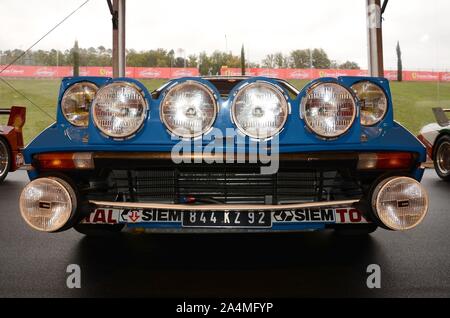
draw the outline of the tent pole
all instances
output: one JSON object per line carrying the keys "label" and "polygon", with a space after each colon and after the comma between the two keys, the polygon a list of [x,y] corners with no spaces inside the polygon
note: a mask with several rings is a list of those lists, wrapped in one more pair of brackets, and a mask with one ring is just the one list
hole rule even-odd
{"label": "tent pole", "polygon": [[380,0],[367,0],[366,13],[367,11],[368,47],[368,62],[369,76],[378,77],[384,77],[383,51],[382,28],[382,9],[380,4]]}

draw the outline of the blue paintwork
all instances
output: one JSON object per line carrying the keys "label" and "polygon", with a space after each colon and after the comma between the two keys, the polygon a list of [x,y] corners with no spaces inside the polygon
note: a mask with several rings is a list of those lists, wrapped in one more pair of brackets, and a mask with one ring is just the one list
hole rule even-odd
{"label": "blue paintwork", "polygon": [[[152,99],[147,89],[138,80],[123,78],[116,79],[97,77],[63,78],[59,95],[58,106],[67,87],[77,82],[84,81],[90,81],[100,86],[113,81],[124,81],[133,82],[141,88],[148,102],[150,110],[143,128],[132,138],[125,140],[114,140],[101,134],[92,122],[92,117],[88,128],[80,128],[71,126],[63,116],[60,107],[58,107],[56,123],[45,130],[28,145],[25,150],[25,159],[28,164],[34,154],[55,151],[170,151],[175,144],[179,142],[178,137],[173,140],[161,121],[159,111],[159,105],[163,97],[164,93],[156,100]],[[367,79],[375,82],[383,88],[388,96],[389,104],[388,112],[383,121],[374,127],[362,127],[359,122],[359,113],[352,128],[344,135],[334,140],[323,140],[308,130],[300,116],[299,105],[308,88],[313,82],[305,87],[296,99],[290,99],[286,92],[286,96],[291,107],[291,113],[283,130],[279,135],[280,153],[297,152],[330,151],[375,151],[392,150],[416,152],[420,154],[420,161],[425,161],[425,149],[415,137],[401,126],[393,121],[392,100],[387,79],[377,78],[353,77],[341,77],[337,79],[323,78],[316,81],[338,81],[345,85],[349,86],[358,81]],[[230,110],[233,94],[239,87],[235,88],[228,99],[222,99],[213,85],[207,81],[200,78],[183,78],[173,81],[173,83],[191,80],[199,81],[211,88],[217,95],[220,111],[214,127],[224,132],[226,128],[234,128],[231,118]],[[245,82],[251,82],[261,80],[276,84],[274,79],[258,77],[249,79]],[[368,142],[360,143],[361,134],[365,134],[368,138]],[[237,147],[237,151],[244,151],[246,147]],[[204,143],[208,143],[208,134],[204,138]],[[83,137],[89,140],[83,142]]]}
{"label": "blue paintwork", "polygon": [[[79,77],[75,78],[64,78],[60,88],[57,111],[57,121],[45,130],[28,145],[24,151],[25,163],[31,163],[33,155],[40,153],[70,151],[74,152],[93,151],[152,152],[170,152],[173,146],[179,142],[178,138],[172,139],[160,119],[159,107],[165,92],[173,84],[190,80],[198,81],[209,87],[216,95],[219,107],[219,114],[213,126],[224,133],[226,129],[235,127],[232,122],[230,110],[234,94],[241,86],[254,81],[265,81],[277,85],[277,81],[271,78],[257,77],[246,80],[233,89],[228,99],[223,99],[213,85],[208,81],[201,78],[185,78],[173,80],[166,86],[158,99],[153,99],[146,87],[137,80],[126,78],[115,79],[99,77]],[[279,135],[279,153],[302,153],[328,151],[403,151],[419,153],[419,162],[426,162],[426,151],[423,145],[408,131],[393,120],[393,110],[392,99],[388,80],[383,78],[357,77],[341,77],[337,78],[322,78],[312,82],[302,89],[297,98],[291,99],[286,91],[285,96],[291,108],[291,113],[283,129]],[[64,117],[59,106],[63,95],[66,89],[75,83],[81,81],[89,81],[100,87],[108,83],[116,81],[125,81],[134,83],[141,89],[149,105],[149,110],[147,118],[141,130],[137,134],[126,140],[115,140],[101,134],[94,124],[91,116],[89,128],[79,128],[71,126]],[[334,140],[323,140],[307,129],[305,124],[300,117],[300,105],[302,97],[306,94],[309,87],[315,83],[327,81],[340,83],[348,87],[361,80],[368,80],[374,82],[382,88],[388,97],[388,111],[382,122],[372,127],[364,127],[360,125],[359,110],[353,127],[344,135]],[[420,181],[423,175],[423,169],[417,168],[413,173],[413,177]],[[235,151],[240,152],[248,151],[248,142],[244,145],[235,145]],[[305,224],[293,225],[289,229],[305,229]],[[30,171],[29,176],[32,180],[38,176],[38,171]],[[206,135],[202,141],[206,144],[211,136]],[[367,136],[367,142],[361,142],[361,135]],[[316,225],[307,227],[312,229],[321,228]],[[202,148],[201,143],[198,147]]]}

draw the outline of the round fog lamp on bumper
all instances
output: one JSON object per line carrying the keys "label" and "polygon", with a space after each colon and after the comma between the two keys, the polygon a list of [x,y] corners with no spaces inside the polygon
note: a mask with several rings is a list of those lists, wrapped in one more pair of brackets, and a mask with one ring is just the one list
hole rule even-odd
{"label": "round fog lamp on bumper", "polygon": [[372,207],[374,212],[378,218],[388,229],[399,231],[411,229],[417,226],[423,220],[428,210],[429,202],[427,192],[418,181],[409,177],[391,177],[379,183],[374,190],[372,197]]}
{"label": "round fog lamp on bumper", "polygon": [[45,232],[54,232],[63,228],[75,213],[77,206],[76,196],[74,191],[70,185],[64,180],[57,178],[39,178],[29,183],[23,190],[20,197],[20,207],[21,215],[28,225],[37,230]]}

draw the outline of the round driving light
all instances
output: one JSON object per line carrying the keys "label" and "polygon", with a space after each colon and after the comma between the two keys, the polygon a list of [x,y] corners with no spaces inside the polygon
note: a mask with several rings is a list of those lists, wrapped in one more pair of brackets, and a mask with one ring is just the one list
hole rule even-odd
{"label": "round driving light", "polygon": [[317,83],[309,88],[306,94],[302,99],[301,104],[301,117],[303,117],[308,128],[320,137],[327,138],[335,138],[341,136],[350,129],[355,119],[357,111],[355,98],[351,91],[342,85],[335,83],[321,82],[323,83]]}
{"label": "round driving light", "polygon": [[76,197],[74,191],[67,182],[58,178],[39,178],[29,183],[23,190],[20,197],[20,207],[21,215],[28,225],[37,230],[47,232],[53,232],[62,228],[70,219],[76,209]]}
{"label": "round driving light", "polygon": [[80,82],[73,85],[66,90],[64,94],[61,102],[61,106],[62,112],[64,116],[72,125],[80,127],[87,127],[89,119],[89,113],[92,102],[99,88],[94,84],[90,82]]}
{"label": "round driving light", "polygon": [[373,210],[381,222],[389,229],[399,231],[411,229],[417,226],[424,218],[428,210],[429,201],[426,191],[419,182],[414,179],[407,177],[393,177],[385,180],[378,184],[373,193],[372,200],[372,206]]}
{"label": "round driving light", "polygon": [[113,82],[103,87],[98,91],[93,103],[93,119],[95,124],[101,132],[110,137],[122,139],[130,136],[136,133],[142,126],[147,116],[148,106],[146,101],[140,89],[134,84],[126,82]]}
{"label": "round driving light", "polygon": [[384,117],[387,111],[388,106],[387,102],[387,98],[383,90],[377,85],[371,82],[367,81],[363,81],[355,84],[351,87],[354,91],[361,103],[360,114],[361,120],[361,124],[365,126],[371,126],[376,124],[380,122]]}
{"label": "round driving light", "polygon": [[216,100],[212,91],[206,86],[198,82],[192,81],[189,81],[176,84],[170,88],[165,95],[161,105],[161,119],[167,128],[172,134],[185,138],[195,138],[209,131],[213,125],[217,115],[218,109]]}
{"label": "round driving light", "polygon": [[231,111],[233,120],[240,131],[247,136],[258,139],[264,139],[272,137],[281,131],[286,123],[289,112],[289,106],[287,101],[281,90],[276,86],[267,82],[254,82],[244,86],[238,91],[234,98]]}

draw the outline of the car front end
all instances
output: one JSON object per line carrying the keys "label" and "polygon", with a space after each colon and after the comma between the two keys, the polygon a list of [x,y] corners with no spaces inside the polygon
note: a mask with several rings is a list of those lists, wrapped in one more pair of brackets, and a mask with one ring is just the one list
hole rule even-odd
{"label": "car front end", "polygon": [[21,168],[24,163],[24,160],[22,150],[24,146],[23,135],[23,130],[22,130],[26,120],[26,107],[14,106],[6,109],[0,108],[0,116],[5,115],[9,116],[6,125],[0,125],[0,183],[6,178],[9,172],[13,172]]}
{"label": "car front end", "polygon": [[185,78],[172,80],[156,91],[150,92],[140,81],[124,78],[77,77],[63,79],[60,91],[56,123],[45,130],[28,145],[24,153],[31,181],[22,192],[20,199],[21,215],[30,226],[40,231],[56,232],[74,228],[82,233],[117,232],[126,227],[144,228],[153,232],[266,232],[334,229],[342,233],[369,233],[379,227],[389,230],[404,231],[419,225],[428,211],[428,195],[420,183],[424,171],[420,164],[426,161],[426,150],[419,140],[393,119],[393,107],[388,80],[381,78],[358,77],[322,78],[310,83],[299,92],[286,81],[271,78],[223,77]]}

